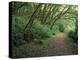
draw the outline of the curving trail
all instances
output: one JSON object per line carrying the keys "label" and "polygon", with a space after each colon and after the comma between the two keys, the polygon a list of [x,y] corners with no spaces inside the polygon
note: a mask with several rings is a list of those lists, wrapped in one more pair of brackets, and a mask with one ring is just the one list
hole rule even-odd
{"label": "curving trail", "polygon": [[64,33],[60,32],[56,37],[54,41],[53,41],[51,45],[50,43],[48,50],[49,48],[48,52],[48,56],[53,55],[69,55],[73,54],[72,50],[69,46],[69,42],[70,43],[69,39]]}
{"label": "curving trail", "polygon": [[65,33],[61,32],[59,33],[54,37],[56,38],[51,38],[47,40],[44,41],[44,45],[42,45],[42,47],[35,45],[35,43],[33,43],[33,42],[29,44],[25,44],[19,47],[15,48],[14,47],[13,53],[13,57],[35,57],[48,56],[52,56],[65,55],[70,55],[77,54],[77,48],[73,48],[69,45],[73,42],[70,41],[70,39]]}

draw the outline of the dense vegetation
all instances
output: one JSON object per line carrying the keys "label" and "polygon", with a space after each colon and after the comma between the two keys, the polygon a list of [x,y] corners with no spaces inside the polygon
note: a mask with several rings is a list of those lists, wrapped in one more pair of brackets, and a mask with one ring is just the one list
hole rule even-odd
{"label": "dense vegetation", "polygon": [[[22,3],[18,2],[12,2],[12,41],[13,41],[12,43],[14,48],[16,48],[20,46],[25,44],[29,44],[33,42],[40,47],[41,44],[41,46],[45,44],[43,43],[46,42],[49,38],[53,38],[54,41],[54,37],[60,32],[64,32],[70,39],[73,47],[77,46],[78,36],[78,29],[77,20],[78,22],[77,17],[78,19],[77,14],[77,6],[73,5],[63,5],[57,4],[59,5],[55,4],[51,4],[35,3],[28,3],[20,2]],[[31,56],[30,53],[30,52],[25,56],[28,56],[28,55]],[[17,56],[15,57],[21,57],[19,56]],[[23,56],[24,57],[22,54],[21,56]]]}

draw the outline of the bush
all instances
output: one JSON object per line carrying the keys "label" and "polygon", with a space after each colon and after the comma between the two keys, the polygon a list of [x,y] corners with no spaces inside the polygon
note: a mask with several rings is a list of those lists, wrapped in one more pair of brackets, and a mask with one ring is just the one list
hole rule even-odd
{"label": "bush", "polygon": [[75,31],[70,31],[68,34],[69,37],[72,38],[73,42],[76,43],[78,42],[78,38],[77,33],[73,32]]}
{"label": "bush", "polygon": [[33,25],[31,31],[32,31],[34,38],[40,39],[44,39],[48,38],[52,36],[52,33],[49,27],[38,22],[34,24]]}
{"label": "bush", "polygon": [[13,17],[12,22],[12,41],[14,42],[12,42],[15,47],[16,45],[16,47],[20,45],[24,44],[25,41],[23,39],[23,31],[22,33],[23,27],[22,28],[23,25],[21,21],[23,21],[18,17]]}
{"label": "bush", "polygon": [[40,39],[36,40],[38,39],[34,39],[35,43],[39,45],[43,45],[43,40],[38,40]]}

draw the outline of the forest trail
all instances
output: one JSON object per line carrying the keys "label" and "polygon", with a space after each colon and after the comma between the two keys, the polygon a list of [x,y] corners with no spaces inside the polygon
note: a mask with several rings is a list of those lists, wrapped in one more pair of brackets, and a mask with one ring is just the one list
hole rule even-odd
{"label": "forest trail", "polygon": [[69,53],[69,55],[73,54],[72,51],[72,50],[69,45],[70,44],[69,37],[67,37],[67,35],[65,33],[61,32],[60,33],[56,35],[55,39],[53,39],[54,41],[49,45],[48,50],[48,56],[54,55],[52,56],[57,55],[68,55]]}
{"label": "forest trail", "polygon": [[[13,56],[16,57],[16,56],[18,57],[31,57],[29,56],[33,57],[35,57],[39,56],[37,57],[42,56],[52,56],[65,55],[71,55],[76,54],[73,52],[76,51],[76,50],[71,48],[70,43],[71,43],[73,42],[69,41],[70,39],[69,38],[65,33],[61,32],[59,33],[54,37],[56,38],[51,38],[47,40],[45,40],[43,45],[41,46],[35,45],[33,42],[29,44],[25,44],[20,46],[20,47],[14,49],[13,52]],[[23,55],[24,56],[22,56],[22,55]],[[74,51],[73,51],[73,50],[74,50]]]}

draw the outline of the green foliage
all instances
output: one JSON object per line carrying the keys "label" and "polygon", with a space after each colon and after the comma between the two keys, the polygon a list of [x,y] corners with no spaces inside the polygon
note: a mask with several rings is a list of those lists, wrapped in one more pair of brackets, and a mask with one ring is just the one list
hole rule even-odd
{"label": "green foliage", "polygon": [[34,40],[36,44],[37,45],[41,45],[39,46],[43,45],[43,40],[35,39]]}
{"label": "green foliage", "polygon": [[59,31],[62,32],[64,31],[64,27],[63,24],[60,24],[59,27]]}
{"label": "green foliage", "polygon": [[[13,32],[12,36],[13,44],[14,46],[18,46],[24,44],[25,41],[23,41],[23,27],[21,27],[25,25],[23,24],[25,20],[24,20],[25,19],[21,17],[17,17],[13,16],[12,23],[12,34]],[[23,23],[22,21],[23,20]]]}
{"label": "green foliage", "polygon": [[33,23],[32,30],[32,31],[34,38],[41,39],[43,39],[48,38],[52,36],[52,33],[48,26],[41,24],[38,20],[37,23],[36,21],[34,25]]}
{"label": "green foliage", "polygon": [[78,48],[77,44],[73,43],[70,43],[71,48]]}
{"label": "green foliage", "polygon": [[52,34],[54,35],[60,32],[59,31],[59,30],[57,25],[54,25],[53,29],[52,27]]}
{"label": "green foliage", "polygon": [[72,38],[72,41],[77,44],[78,40],[78,37],[76,32],[72,31],[71,30],[68,34],[69,37]]}

